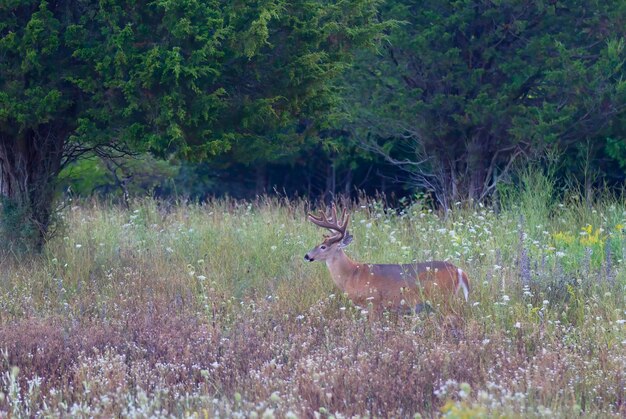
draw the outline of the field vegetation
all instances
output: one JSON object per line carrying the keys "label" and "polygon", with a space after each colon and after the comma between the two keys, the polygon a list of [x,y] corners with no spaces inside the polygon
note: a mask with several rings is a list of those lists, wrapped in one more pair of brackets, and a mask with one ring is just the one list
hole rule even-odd
{"label": "field vegetation", "polygon": [[372,318],[367,307],[355,307],[334,287],[324,264],[307,264],[302,256],[321,240],[321,230],[306,221],[307,202],[265,198],[250,202],[222,199],[201,204],[136,200],[129,209],[94,200],[71,203],[59,214],[64,226],[41,255],[28,261],[4,256],[0,268],[0,414],[12,417],[46,416],[123,417],[171,416],[204,417],[459,417],[623,417],[626,413],[626,200],[607,196],[589,205],[574,191],[556,191],[548,177],[529,174],[519,190],[502,191],[500,207],[455,205],[448,213],[434,211],[417,201],[391,211],[382,200],[362,199],[351,204],[353,244],[346,250],[354,259],[381,263],[445,258],[464,268],[473,283],[469,302],[452,315],[439,310],[414,316]]}
{"label": "field vegetation", "polygon": [[[505,417],[626,417],[626,1],[541,0],[455,1],[354,0],[244,1],[8,0],[0,5],[0,417]],[[447,259],[468,273],[472,286],[468,302],[448,303],[434,298],[423,313],[406,316],[354,306],[334,285],[324,264],[304,262],[303,255],[321,241],[324,232],[307,221],[306,213],[332,198],[352,212],[350,257],[375,264]]]}

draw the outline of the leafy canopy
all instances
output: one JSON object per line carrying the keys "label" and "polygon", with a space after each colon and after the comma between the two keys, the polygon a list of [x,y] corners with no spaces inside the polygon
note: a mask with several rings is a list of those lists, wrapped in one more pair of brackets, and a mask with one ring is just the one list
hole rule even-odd
{"label": "leafy canopy", "polygon": [[164,155],[174,152],[195,160],[210,158],[232,149],[242,150],[241,154],[260,153],[268,156],[293,145],[294,133],[301,133],[314,122],[322,123],[338,96],[330,81],[344,69],[353,48],[371,43],[379,36],[381,26],[375,22],[376,0],[320,1],[261,0],[257,1],[183,0],[134,1],[120,0],[50,2],[27,0],[11,0],[0,5],[0,127],[3,140],[48,125],[71,144],[122,144]]}
{"label": "leafy canopy", "polygon": [[421,179],[421,184],[455,200],[470,197],[480,199],[494,185],[494,181],[520,151],[527,152],[552,145],[564,147],[601,134],[611,122],[624,113],[626,100],[626,4],[622,1],[592,2],[583,1],[503,0],[492,1],[460,0],[455,1],[431,0],[420,2],[390,0],[385,3],[381,12],[384,19],[396,19],[404,22],[389,33],[389,44],[377,55],[365,50],[347,81],[350,93],[346,108],[352,115],[351,123],[356,136],[371,147],[391,157],[399,165]]}

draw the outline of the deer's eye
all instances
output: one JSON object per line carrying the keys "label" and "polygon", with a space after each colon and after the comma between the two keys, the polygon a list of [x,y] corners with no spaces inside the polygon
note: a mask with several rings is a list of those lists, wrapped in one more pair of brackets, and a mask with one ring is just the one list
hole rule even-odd
{"label": "deer's eye", "polygon": [[325,245],[321,245],[320,248],[322,250],[324,250],[328,247]]}

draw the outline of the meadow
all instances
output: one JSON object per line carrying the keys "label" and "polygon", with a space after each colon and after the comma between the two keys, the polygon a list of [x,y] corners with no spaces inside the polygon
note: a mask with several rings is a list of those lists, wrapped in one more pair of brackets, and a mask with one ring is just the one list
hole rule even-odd
{"label": "meadow", "polygon": [[249,203],[224,199],[198,204],[136,200],[129,209],[93,200],[72,203],[60,212],[63,227],[41,256],[29,259],[5,256],[0,263],[0,416],[151,417],[440,417],[625,417],[626,407],[626,200],[612,197],[599,198],[590,206],[576,193],[561,192],[558,203],[551,185],[538,179],[511,195],[505,208],[457,205],[446,214],[416,203],[392,211],[380,200],[363,199],[352,204],[351,232],[355,240],[345,252],[358,261],[389,263],[446,259],[464,268],[473,284],[469,300],[455,316],[438,310],[413,316],[386,315],[373,319],[366,308],[357,308],[335,288],[324,264],[304,262],[303,255],[321,240],[323,231],[305,220],[308,202],[266,198]]}

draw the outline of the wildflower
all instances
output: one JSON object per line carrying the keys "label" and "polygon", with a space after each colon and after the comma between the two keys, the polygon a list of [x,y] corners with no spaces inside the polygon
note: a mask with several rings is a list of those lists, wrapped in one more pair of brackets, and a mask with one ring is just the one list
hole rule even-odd
{"label": "wildflower", "polygon": [[575,239],[573,235],[567,232],[557,232],[553,234],[553,238],[554,240],[557,244],[561,244],[570,245],[574,243]]}
{"label": "wildflower", "polygon": [[596,245],[603,245],[603,239],[599,236],[603,232],[603,228],[596,229],[594,233],[593,227],[589,224],[587,226],[582,228],[580,234],[582,236],[580,239],[580,243],[585,246],[590,247]]}
{"label": "wildflower", "polygon": [[548,300],[543,300],[543,305],[546,306],[550,303],[549,302]]}
{"label": "wildflower", "polygon": [[271,394],[270,399],[273,403],[277,403],[280,402],[280,396],[278,392],[276,391]]}
{"label": "wildflower", "polygon": [[206,276],[202,275],[198,275],[197,278],[198,280],[202,281],[206,280]]}
{"label": "wildflower", "polygon": [[459,386],[460,387],[459,396],[464,399],[465,398],[469,396],[471,392],[471,388],[470,384],[466,382],[462,382]]}
{"label": "wildflower", "polygon": [[75,247],[77,248],[81,248],[82,246],[82,244],[76,244]]}
{"label": "wildflower", "polygon": [[516,322],[514,326],[515,328],[519,329],[521,328],[521,324],[520,322]]}

